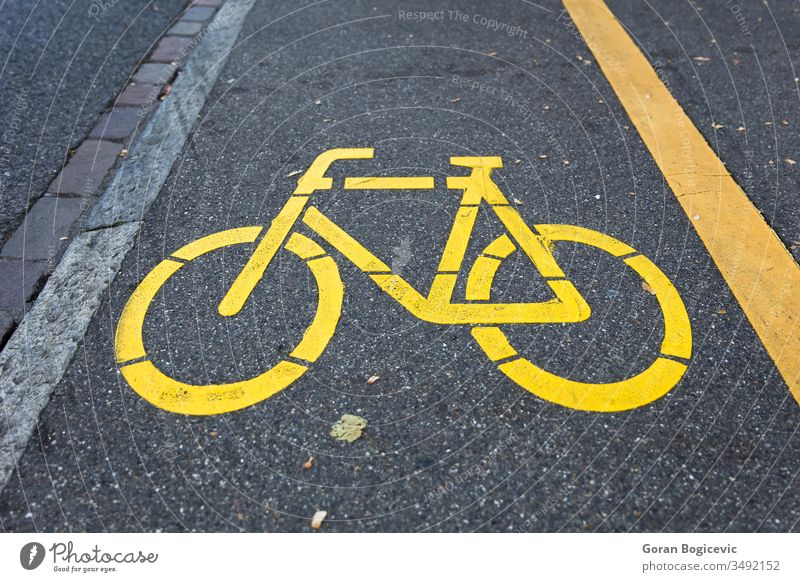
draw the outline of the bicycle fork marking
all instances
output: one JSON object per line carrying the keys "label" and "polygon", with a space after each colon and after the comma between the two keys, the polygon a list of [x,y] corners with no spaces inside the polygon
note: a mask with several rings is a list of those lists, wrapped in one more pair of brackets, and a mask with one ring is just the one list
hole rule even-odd
{"label": "bicycle fork marking", "polygon": [[[691,355],[691,329],[685,308],[673,284],[651,261],[620,241],[592,230],[568,225],[536,225],[534,233],[491,180],[492,170],[503,166],[499,157],[453,157],[450,164],[472,169],[468,176],[447,177],[447,188],[462,190],[463,196],[429,293],[422,295],[388,266],[308,202],[315,192],[332,189],[333,181],[324,175],[333,161],[373,158],[372,148],[332,149],[319,155],[298,181],[298,186],[265,233],[259,226],[227,230],[190,242],[157,265],[136,288],[120,316],[115,339],[116,356],[124,378],[138,394],[156,406],[177,413],[200,415],[218,414],[237,410],[267,399],[300,378],[323,353],[335,331],[341,312],[344,288],[335,262],[317,242],[292,230],[298,220],[363,271],[384,291],[417,318],[437,324],[472,325],[472,337],[504,374],[520,386],[546,400],[575,409],[602,412],[625,410],[645,405],[665,394],[681,379],[687,365],[672,358],[688,359]],[[253,253],[217,308],[223,317],[238,314],[281,246],[308,264],[319,290],[316,316],[288,358],[255,378],[226,384],[192,385],[168,377],[148,359],[141,335],[146,314],[159,289],[187,263],[211,251],[235,244],[256,244]],[[593,246],[621,259],[653,289],[663,313],[665,330],[660,355],[645,372],[617,383],[591,384],[558,377],[521,358],[498,324],[572,323],[586,320],[592,314],[589,305],[559,267],[549,248],[556,241],[569,241]],[[546,280],[554,295],[550,301],[530,303],[491,303],[491,286],[501,263],[520,248]],[[486,202],[508,231],[486,247],[468,272],[465,303],[453,302],[453,293],[481,203]],[[345,179],[344,189],[433,189],[433,177],[358,177]]]}

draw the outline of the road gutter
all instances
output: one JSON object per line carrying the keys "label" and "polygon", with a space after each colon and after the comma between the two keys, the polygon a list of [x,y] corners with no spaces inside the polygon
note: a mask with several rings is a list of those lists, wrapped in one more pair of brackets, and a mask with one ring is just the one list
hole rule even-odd
{"label": "road gutter", "polygon": [[0,492],[5,487],[38,424],[39,416],[72,360],[107,289],[115,277],[125,256],[132,247],[144,217],[165,183],[232,49],[244,22],[255,0],[226,0],[203,34],[174,84],[169,98],[156,110],[131,147],[128,156],[120,166],[40,294],[0,354]]}

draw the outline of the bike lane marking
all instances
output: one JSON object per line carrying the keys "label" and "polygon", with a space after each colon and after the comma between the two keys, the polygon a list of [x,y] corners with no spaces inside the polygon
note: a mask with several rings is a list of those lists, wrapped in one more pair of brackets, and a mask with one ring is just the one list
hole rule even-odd
{"label": "bike lane marking", "polygon": [[602,0],[563,0],[566,9],[668,183],[796,400],[800,402],[800,267],[672,95],[623,27]]}
{"label": "bike lane marking", "polygon": [[[517,353],[500,329],[486,325],[579,322],[591,316],[589,305],[559,267],[551,251],[553,241],[571,241],[598,248],[622,260],[653,289],[664,315],[665,333],[660,352],[667,357],[691,358],[691,327],[683,302],[671,282],[654,264],[631,247],[607,235],[577,226],[539,224],[534,232],[508,203],[490,175],[493,168],[503,167],[501,158],[453,158],[451,164],[473,169],[469,176],[448,177],[448,187],[464,193],[428,296],[424,296],[314,206],[305,208],[310,195],[292,195],[262,237],[262,226],[241,227],[211,234],[185,245],[155,267],[136,288],[121,313],[115,338],[116,359],[123,377],[140,396],[159,408],[180,414],[211,415],[235,411],[266,400],[299,379],[322,354],[336,330],[342,309],[344,288],[336,263],[318,243],[292,230],[298,219],[365,273],[383,290],[416,317],[433,323],[474,325],[472,336],[503,373],[521,387],[546,400],[575,409],[597,412],[615,412],[640,407],[664,395],[681,380],[687,364],[660,357],[642,373],[622,381],[596,384],[576,381],[548,373]],[[254,245],[252,255],[235,281],[244,281],[238,291],[228,290],[239,309],[288,235],[285,248],[307,263],[317,283],[318,301],[316,316],[289,357],[254,378],[223,384],[197,385],[179,381],[162,372],[148,356],[142,335],[148,309],[163,285],[185,265],[206,254],[233,245]],[[517,249],[509,235],[543,275],[556,296],[553,300],[531,303],[489,303],[493,281],[501,262]],[[453,293],[475,225],[479,202],[488,202],[508,231],[489,244],[469,271],[467,298],[485,303],[453,302]],[[364,150],[338,149],[321,153],[298,182],[298,190],[308,174],[315,178],[314,190],[333,187],[324,172],[333,160],[363,156]],[[355,178],[359,187],[365,180],[394,189],[412,183],[424,188],[433,181],[430,177]]]}

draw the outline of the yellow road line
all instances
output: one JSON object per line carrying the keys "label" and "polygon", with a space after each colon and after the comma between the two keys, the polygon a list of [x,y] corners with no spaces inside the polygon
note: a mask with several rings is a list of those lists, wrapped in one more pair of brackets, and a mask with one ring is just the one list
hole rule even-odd
{"label": "yellow road line", "polygon": [[800,268],[781,242],[670,93],[644,56],[602,0],[564,0],[564,5],[674,193],[747,316],[796,400],[800,400]]}
{"label": "yellow road line", "polygon": [[376,176],[374,177],[351,177],[345,178],[344,187],[346,189],[434,189],[434,178],[429,176],[409,177],[384,177]]}

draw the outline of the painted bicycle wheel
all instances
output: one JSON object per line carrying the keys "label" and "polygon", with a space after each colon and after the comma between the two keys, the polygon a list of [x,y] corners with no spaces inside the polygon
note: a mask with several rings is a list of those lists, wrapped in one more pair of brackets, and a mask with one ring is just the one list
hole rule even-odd
{"label": "painted bicycle wheel", "polygon": [[[614,412],[628,410],[645,405],[663,396],[679,382],[687,368],[686,364],[673,358],[690,359],[692,350],[691,328],[688,315],[680,295],[667,277],[654,263],[631,247],[605,234],[578,226],[542,224],[535,227],[547,241],[569,241],[596,247],[620,259],[630,268],[653,290],[663,315],[664,333],[659,355],[647,369],[632,377],[621,381],[606,383],[586,383],[562,377],[547,371],[517,353],[499,326],[482,326],[471,329],[473,337],[492,361],[499,362],[498,369],[518,385],[545,400],[573,409],[596,412]],[[467,299],[489,299],[493,280],[500,263],[517,249],[504,234],[490,244],[472,267],[467,292]]]}
{"label": "painted bicycle wheel", "polygon": [[155,406],[171,412],[190,415],[211,415],[235,411],[265,400],[282,390],[302,376],[309,368],[296,360],[312,363],[321,355],[334,333],[341,313],[344,289],[335,261],[316,242],[301,234],[293,233],[284,247],[306,263],[317,283],[318,301],[316,314],[300,341],[290,354],[294,361],[286,359],[255,377],[229,383],[198,385],[186,383],[170,377],[159,369],[149,358],[143,340],[143,328],[147,313],[157,293],[175,273],[202,255],[233,245],[253,243],[264,228],[256,226],[226,230],[204,237],[186,245],[158,264],[139,284],[124,307],[117,326],[115,338],[116,359],[125,380],[140,396]]}

